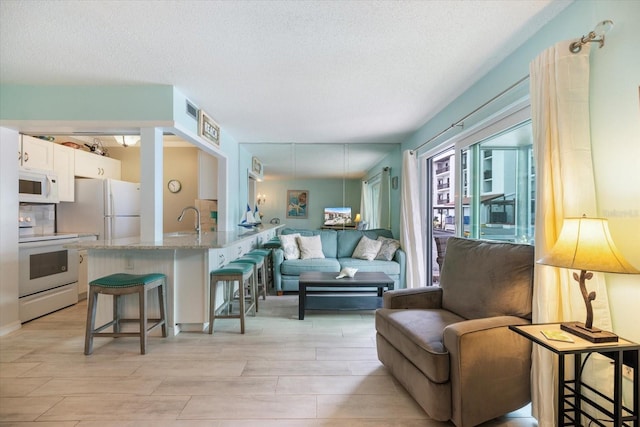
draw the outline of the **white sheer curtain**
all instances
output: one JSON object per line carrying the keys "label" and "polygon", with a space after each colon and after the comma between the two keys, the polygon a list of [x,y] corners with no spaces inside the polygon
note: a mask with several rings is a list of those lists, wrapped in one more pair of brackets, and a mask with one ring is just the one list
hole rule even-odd
{"label": "white sheer curtain", "polygon": [[372,205],[370,192],[369,185],[367,181],[363,181],[361,191],[361,201],[360,208],[361,222],[367,224],[371,223],[370,213],[372,212]]}
{"label": "white sheer curtain", "polygon": [[378,211],[379,227],[389,229],[391,228],[390,219],[390,169],[386,166],[381,173],[380,188],[378,206]]}
{"label": "white sheer curtain", "polygon": [[[536,225],[535,248],[537,260],[550,250],[559,235],[564,218],[584,215],[597,217],[597,210],[590,137],[589,102],[589,45],[584,45],[580,53],[574,54],[569,51],[570,40],[559,43],[543,52],[530,64],[530,81],[534,150],[537,180],[536,191],[537,195],[535,221]],[[543,323],[586,319],[585,306],[577,284],[572,278],[569,270],[537,265],[535,271],[533,305],[533,323]],[[555,425],[557,371],[552,353],[534,345],[533,351],[532,388],[533,413],[541,427]],[[602,274],[595,274],[588,284],[589,288],[596,291],[598,297],[594,302],[594,325],[611,331],[611,321],[606,290]],[[600,369],[602,360],[590,360],[587,366],[595,376]]]}
{"label": "white sheer curtain", "polygon": [[424,260],[424,248],[423,239],[425,235],[421,218],[418,172],[418,163],[416,154],[408,150],[403,153],[400,222],[400,239],[402,247],[406,253],[406,284],[407,288],[412,288],[426,286],[426,278]]}

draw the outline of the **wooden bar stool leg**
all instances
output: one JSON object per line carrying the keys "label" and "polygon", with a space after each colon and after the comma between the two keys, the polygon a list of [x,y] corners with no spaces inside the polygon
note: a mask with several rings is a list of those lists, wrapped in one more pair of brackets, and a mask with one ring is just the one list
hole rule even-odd
{"label": "wooden bar stool leg", "polygon": [[268,275],[266,261],[265,261],[262,268],[261,272],[262,272],[263,292],[263,300],[267,300],[266,299],[268,284]]}
{"label": "wooden bar stool leg", "polygon": [[225,280],[225,296],[226,313],[227,315],[231,314],[233,297],[234,283],[229,281]]}
{"label": "wooden bar stool leg", "polygon": [[89,290],[89,294],[87,299],[88,303],[87,312],[87,317],[85,337],[85,343],[84,354],[88,355],[92,354],[93,348],[93,332],[95,328],[96,303],[98,294],[96,293],[94,288],[90,286]]}
{"label": "wooden bar stool leg", "polygon": [[140,338],[141,354],[146,354],[147,336],[147,318],[146,291],[145,287],[141,285],[138,295],[139,300],[140,332]]}
{"label": "wooden bar stool leg", "polygon": [[239,296],[240,318],[241,330],[241,334],[244,334],[245,330],[245,308],[244,285],[244,281],[242,277],[241,276],[238,282],[239,286]]}
{"label": "wooden bar stool leg", "polygon": [[[212,278],[210,286],[210,297],[209,316],[209,320],[208,333],[211,334],[213,333],[213,325],[215,317],[215,307],[216,293],[218,281]],[[224,282],[223,284],[223,292],[224,290]]]}
{"label": "wooden bar stool leg", "polygon": [[113,332],[118,333],[120,332],[120,296],[118,295],[112,295],[113,311],[113,317],[114,323],[113,328]]}
{"label": "wooden bar stool leg", "polygon": [[251,298],[250,300],[253,305],[253,314],[251,314],[255,317],[257,313],[258,309],[258,279],[257,270],[254,275],[253,288],[251,292]]}
{"label": "wooden bar stool leg", "polygon": [[258,300],[255,293],[257,292],[258,286],[258,278],[259,276],[258,271],[258,266],[256,265],[254,266],[253,277],[251,287],[252,300],[255,299],[254,312],[258,312]]}
{"label": "wooden bar stool leg", "polygon": [[163,321],[161,328],[163,337],[167,337],[167,328],[168,320],[166,317],[167,308],[166,310],[167,303],[166,305],[166,280],[163,279],[162,284],[158,288],[158,295],[160,314],[161,321]]}

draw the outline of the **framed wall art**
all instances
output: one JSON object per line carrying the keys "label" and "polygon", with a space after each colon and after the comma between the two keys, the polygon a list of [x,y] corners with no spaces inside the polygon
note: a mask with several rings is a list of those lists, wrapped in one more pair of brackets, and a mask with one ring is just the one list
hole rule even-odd
{"label": "framed wall art", "polygon": [[211,142],[215,145],[219,147],[220,145],[220,129],[218,125],[211,117],[207,115],[204,111],[200,110],[199,116],[198,127],[198,135],[206,139]]}
{"label": "framed wall art", "polygon": [[286,202],[287,200],[286,213],[287,211],[286,217],[291,218],[306,219],[308,216],[308,212],[309,192],[306,190],[287,190],[287,195]]}
{"label": "framed wall art", "polygon": [[262,176],[263,172],[263,167],[261,161],[256,157],[252,157],[252,172],[258,175]]}

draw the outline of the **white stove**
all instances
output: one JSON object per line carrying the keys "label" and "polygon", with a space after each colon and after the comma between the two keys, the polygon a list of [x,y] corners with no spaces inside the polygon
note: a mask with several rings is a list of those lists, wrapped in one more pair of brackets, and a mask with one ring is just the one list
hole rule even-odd
{"label": "white stove", "polygon": [[39,234],[19,235],[19,316],[21,321],[25,322],[74,304],[78,302],[78,271],[79,259],[78,250],[72,246],[78,241],[78,235],[69,233],[54,233],[50,234]]}
{"label": "white stove", "polygon": [[19,236],[19,243],[24,243],[57,240],[74,239],[78,239],[78,234],[72,233],[54,233],[50,234],[41,234],[23,235]]}

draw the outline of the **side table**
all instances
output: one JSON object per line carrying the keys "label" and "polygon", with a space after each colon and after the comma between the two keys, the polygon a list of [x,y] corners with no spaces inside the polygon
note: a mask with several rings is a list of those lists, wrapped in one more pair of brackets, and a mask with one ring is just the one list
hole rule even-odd
{"label": "side table", "polygon": [[[543,330],[561,331],[559,322],[550,324],[536,324],[516,326],[509,326],[510,329],[537,344],[558,355],[558,390],[557,403],[558,409],[556,426],[582,426],[582,416],[590,420],[589,425],[608,426],[639,426],[640,412],[640,394],[639,390],[640,378],[639,368],[640,345],[621,338],[618,342],[600,343],[592,343],[577,336],[570,335],[574,342],[564,342],[547,339],[542,333]],[[613,396],[608,396],[582,380],[581,376],[583,357],[587,358],[593,352],[601,354],[612,360],[614,365],[614,387]],[[624,406],[622,401],[623,365],[633,368],[631,407]],[[574,355],[574,368],[573,379],[567,379],[565,369],[565,356]],[[606,403],[607,408],[583,394],[584,390],[589,390],[603,399]],[[595,417],[585,411],[585,406],[596,410],[600,416]]]}

